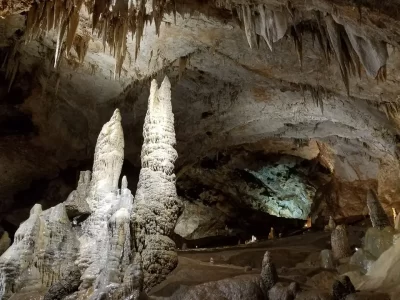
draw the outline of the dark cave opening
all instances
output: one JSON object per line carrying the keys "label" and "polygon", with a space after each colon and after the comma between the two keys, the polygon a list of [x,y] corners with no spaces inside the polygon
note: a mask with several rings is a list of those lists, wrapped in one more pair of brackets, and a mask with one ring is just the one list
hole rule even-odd
{"label": "dark cave opening", "polygon": [[176,228],[174,239],[179,248],[207,248],[236,245],[251,240],[253,236],[258,240],[265,240],[271,238],[271,229],[273,228],[274,238],[285,237],[302,233],[310,228],[305,227],[307,221],[319,207],[319,203],[315,203],[316,191],[326,184],[330,180],[331,172],[318,162],[318,158],[309,160],[289,155],[252,151],[237,148],[207,156],[200,159],[180,176],[177,181],[177,191],[184,204],[183,211]]}

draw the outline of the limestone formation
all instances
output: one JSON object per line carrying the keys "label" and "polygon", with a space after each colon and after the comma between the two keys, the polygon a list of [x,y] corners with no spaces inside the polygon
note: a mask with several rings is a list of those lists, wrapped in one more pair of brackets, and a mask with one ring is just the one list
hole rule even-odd
{"label": "limestone formation", "polygon": [[362,249],[358,249],[352,256],[349,262],[349,264],[355,266],[359,268],[361,273],[364,274],[368,272],[374,262],[375,262],[376,258],[371,254],[369,252]]}
{"label": "limestone formation", "polygon": [[74,266],[67,274],[65,277],[63,277],[57,282],[51,286],[44,296],[44,300],[61,300],[65,297],[71,294],[77,290],[81,282],[80,277],[81,277],[81,273],[78,267]]}
{"label": "limestone formation", "polygon": [[32,208],[29,219],[22,223],[15,235],[14,242],[10,248],[0,257],[0,299],[7,299],[16,291],[27,292],[25,291],[37,292],[50,286],[61,278],[66,271],[72,266],[77,255],[78,249],[78,242],[68,218],[64,204],[60,204],[43,212],[40,205],[36,205]]}
{"label": "limestone formation", "polygon": [[394,241],[394,235],[395,233],[393,227],[386,227],[381,229],[378,227],[373,227],[368,229],[364,237],[363,245],[363,249],[368,253],[372,255],[376,260],[381,254],[392,246]]}
{"label": "limestone formation", "polygon": [[71,192],[66,201],[65,200],[65,205],[68,216],[71,219],[78,217],[81,218],[89,215],[91,211],[86,201],[87,195],[88,197],[89,186],[91,178],[91,171],[84,171],[79,173],[80,175],[77,189]]}
{"label": "limestone formation", "polygon": [[328,227],[330,231],[332,231],[336,228],[336,224],[332,216],[329,217]]}
{"label": "limestone formation", "polygon": [[[42,295],[47,299],[59,299],[74,294],[75,299],[86,299],[88,290],[92,295],[90,299],[99,299],[107,294],[108,299],[137,299],[142,289],[143,277],[140,254],[133,252],[131,217],[133,209],[133,197],[128,188],[126,177],[122,178],[122,187],[120,192],[118,185],[123,162],[124,140],[119,111],[116,109],[110,121],[103,126],[96,145],[92,177],[90,171],[81,172],[77,189],[73,191],[65,202],[43,212],[40,205],[36,205],[32,208],[29,219],[21,224],[15,235],[14,243],[0,258],[0,299],[7,299],[11,296],[22,299],[28,292]],[[80,219],[81,223],[77,225],[76,218],[91,214],[86,220]],[[69,219],[74,219],[74,227]]]}
{"label": "limestone formation", "polygon": [[331,236],[331,243],[333,255],[333,257],[337,260],[347,257],[351,256],[351,250],[349,244],[347,230],[345,226],[346,225],[339,225],[332,231]]}
{"label": "limestone formation", "polygon": [[262,262],[261,279],[262,287],[265,294],[267,295],[269,290],[277,283],[278,279],[278,277],[276,269],[274,264],[272,261],[270,252],[266,251]]}
{"label": "limestone formation", "polygon": [[395,230],[399,231],[400,229],[400,213],[396,215],[394,222],[394,226]]}
{"label": "limestone formation", "polygon": [[176,142],[175,138],[174,119],[171,103],[171,84],[166,76],[159,89],[157,87],[157,82],[153,80],[151,86],[147,112],[143,130],[144,141],[141,154],[142,167],[140,173],[135,199],[135,205],[132,217],[135,230],[135,240],[137,252],[141,253],[145,278],[145,287],[150,288],[165,278],[166,274],[173,270],[177,264],[177,256],[175,250],[175,244],[169,237],[173,232],[178,217],[179,209],[175,183],[174,164],[178,154],[174,148]]}
{"label": "limestone formation", "polygon": [[7,231],[4,231],[0,239],[0,255],[1,255],[7,250],[10,245],[11,241],[9,237],[9,235]]}
{"label": "limestone formation", "polygon": [[382,229],[387,226],[391,225],[388,217],[381,205],[377,196],[374,191],[370,190],[369,189],[367,196],[367,204],[372,224],[373,227],[377,227],[381,229]]}
{"label": "limestone formation", "polygon": [[132,262],[132,239],[130,218],[133,206],[133,196],[127,188],[127,179],[123,178],[121,191],[117,188],[122,168],[124,153],[124,141],[120,114],[117,109],[108,123],[104,125],[101,131],[96,145],[92,175],[87,196],[87,201],[92,214],[81,224],[80,249],[79,257],[76,262],[82,272],[82,283],[79,290],[94,289],[94,297],[100,297],[103,293],[124,298],[126,294],[121,295],[121,288],[124,294],[133,288],[124,282],[126,276],[130,277],[129,272]]}

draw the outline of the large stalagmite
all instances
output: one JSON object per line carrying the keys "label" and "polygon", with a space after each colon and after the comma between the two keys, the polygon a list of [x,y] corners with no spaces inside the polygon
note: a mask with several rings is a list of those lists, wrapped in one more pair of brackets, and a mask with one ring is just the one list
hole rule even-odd
{"label": "large stalagmite", "polygon": [[175,142],[174,118],[171,103],[171,84],[166,76],[159,89],[154,79],[151,85],[148,107],[143,130],[144,141],[141,154],[142,167],[139,178],[138,186],[135,198],[134,212],[132,216],[135,229],[135,238],[137,251],[141,253],[145,278],[145,288],[150,288],[165,278],[168,273],[174,269],[177,263],[177,256],[174,243],[169,236],[173,231],[179,212],[179,204],[176,190],[174,168],[174,163],[177,158],[177,153],[174,148]]}
{"label": "large stalagmite", "polygon": [[31,209],[30,217],[23,223],[16,232],[13,245],[0,257],[0,299],[7,299],[15,292],[19,292],[20,295],[35,293],[40,293],[64,276],[64,274],[72,266],[77,254],[78,248],[78,242],[66,213],[64,204],[60,204],[46,211],[42,211],[41,205],[37,204]]}
{"label": "large stalagmite", "polygon": [[82,234],[79,239],[81,244],[80,253],[77,263],[82,272],[82,279],[81,290],[93,288],[95,297],[109,291],[111,285],[117,285],[122,283],[123,277],[128,265],[131,261],[131,247],[130,222],[129,218],[132,208],[132,196],[125,185],[121,194],[118,189],[118,183],[122,168],[124,153],[124,142],[120,112],[116,110],[110,121],[103,126],[96,145],[92,177],[89,188],[87,202],[92,212],[88,219],[81,224]]}
{"label": "large stalagmite", "polygon": [[[118,189],[124,154],[124,140],[120,113],[116,109],[110,121],[103,126],[96,145],[93,170],[92,175],[89,171],[81,172],[77,190],[73,191],[65,202],[43,212],[40,205],[36,205],[32,208],[29,219],[22,224],[16,233],[13,245],[0,257],[0,299],[16,298],[31,295],[45,296],[46,299],[52,299],[53,295],[67,295],[75,292],[74,299],[101,299],[107,293],[109,299],[124,299],[128,296],[135,300],[142,289],[141,257],[133,251],[130,217],[133,209],[133,197],[127,186],[126,176],[122,180],[122,189]],[[86,216],[90,214],[88,218],[78,225],[82,215]]]}

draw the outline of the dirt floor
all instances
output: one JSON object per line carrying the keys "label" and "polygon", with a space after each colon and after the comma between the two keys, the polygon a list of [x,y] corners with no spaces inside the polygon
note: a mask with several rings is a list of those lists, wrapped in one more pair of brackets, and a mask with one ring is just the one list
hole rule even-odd
{"label": "dirt floor", "polygon": [[[169,297],[180,288],[218,280],[230,278],[241,275],[250,275],[259,276],[261,269],[261,264],[265,251],[269,251],[272,255],[272,259],[278,269],[278,273],[282,280],[295,281],[302,285],[313,284],[325,286],[323,282],[312,282],[313,274],[319,273],[319,255],[321,250],[330,248],[330,234],[325,232],[308,232],[301,235],[280,239],[265,241],[261,241],[249,244],[232,247],[228,247],[208,249],[193,249],[178,252],[179,258],[179,263],[177,268],[169,275],[165,281],[151,290],[149,295],[156,297]],[[334,277],[327,274],[328,279],[327,288],[330,288],[331,279]],[[213,263],[209,262],[212,258]]]}

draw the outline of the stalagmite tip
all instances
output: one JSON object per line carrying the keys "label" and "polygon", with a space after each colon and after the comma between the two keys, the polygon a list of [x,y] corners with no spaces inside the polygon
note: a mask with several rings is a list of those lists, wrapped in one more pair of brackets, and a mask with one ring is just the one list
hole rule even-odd
{"label": "stalagmite tip", "polygon": [[112,120],[121,121],[122,119],[120,112],[121,111],[117,108],[114,112],[112,118],[111,118]]}

